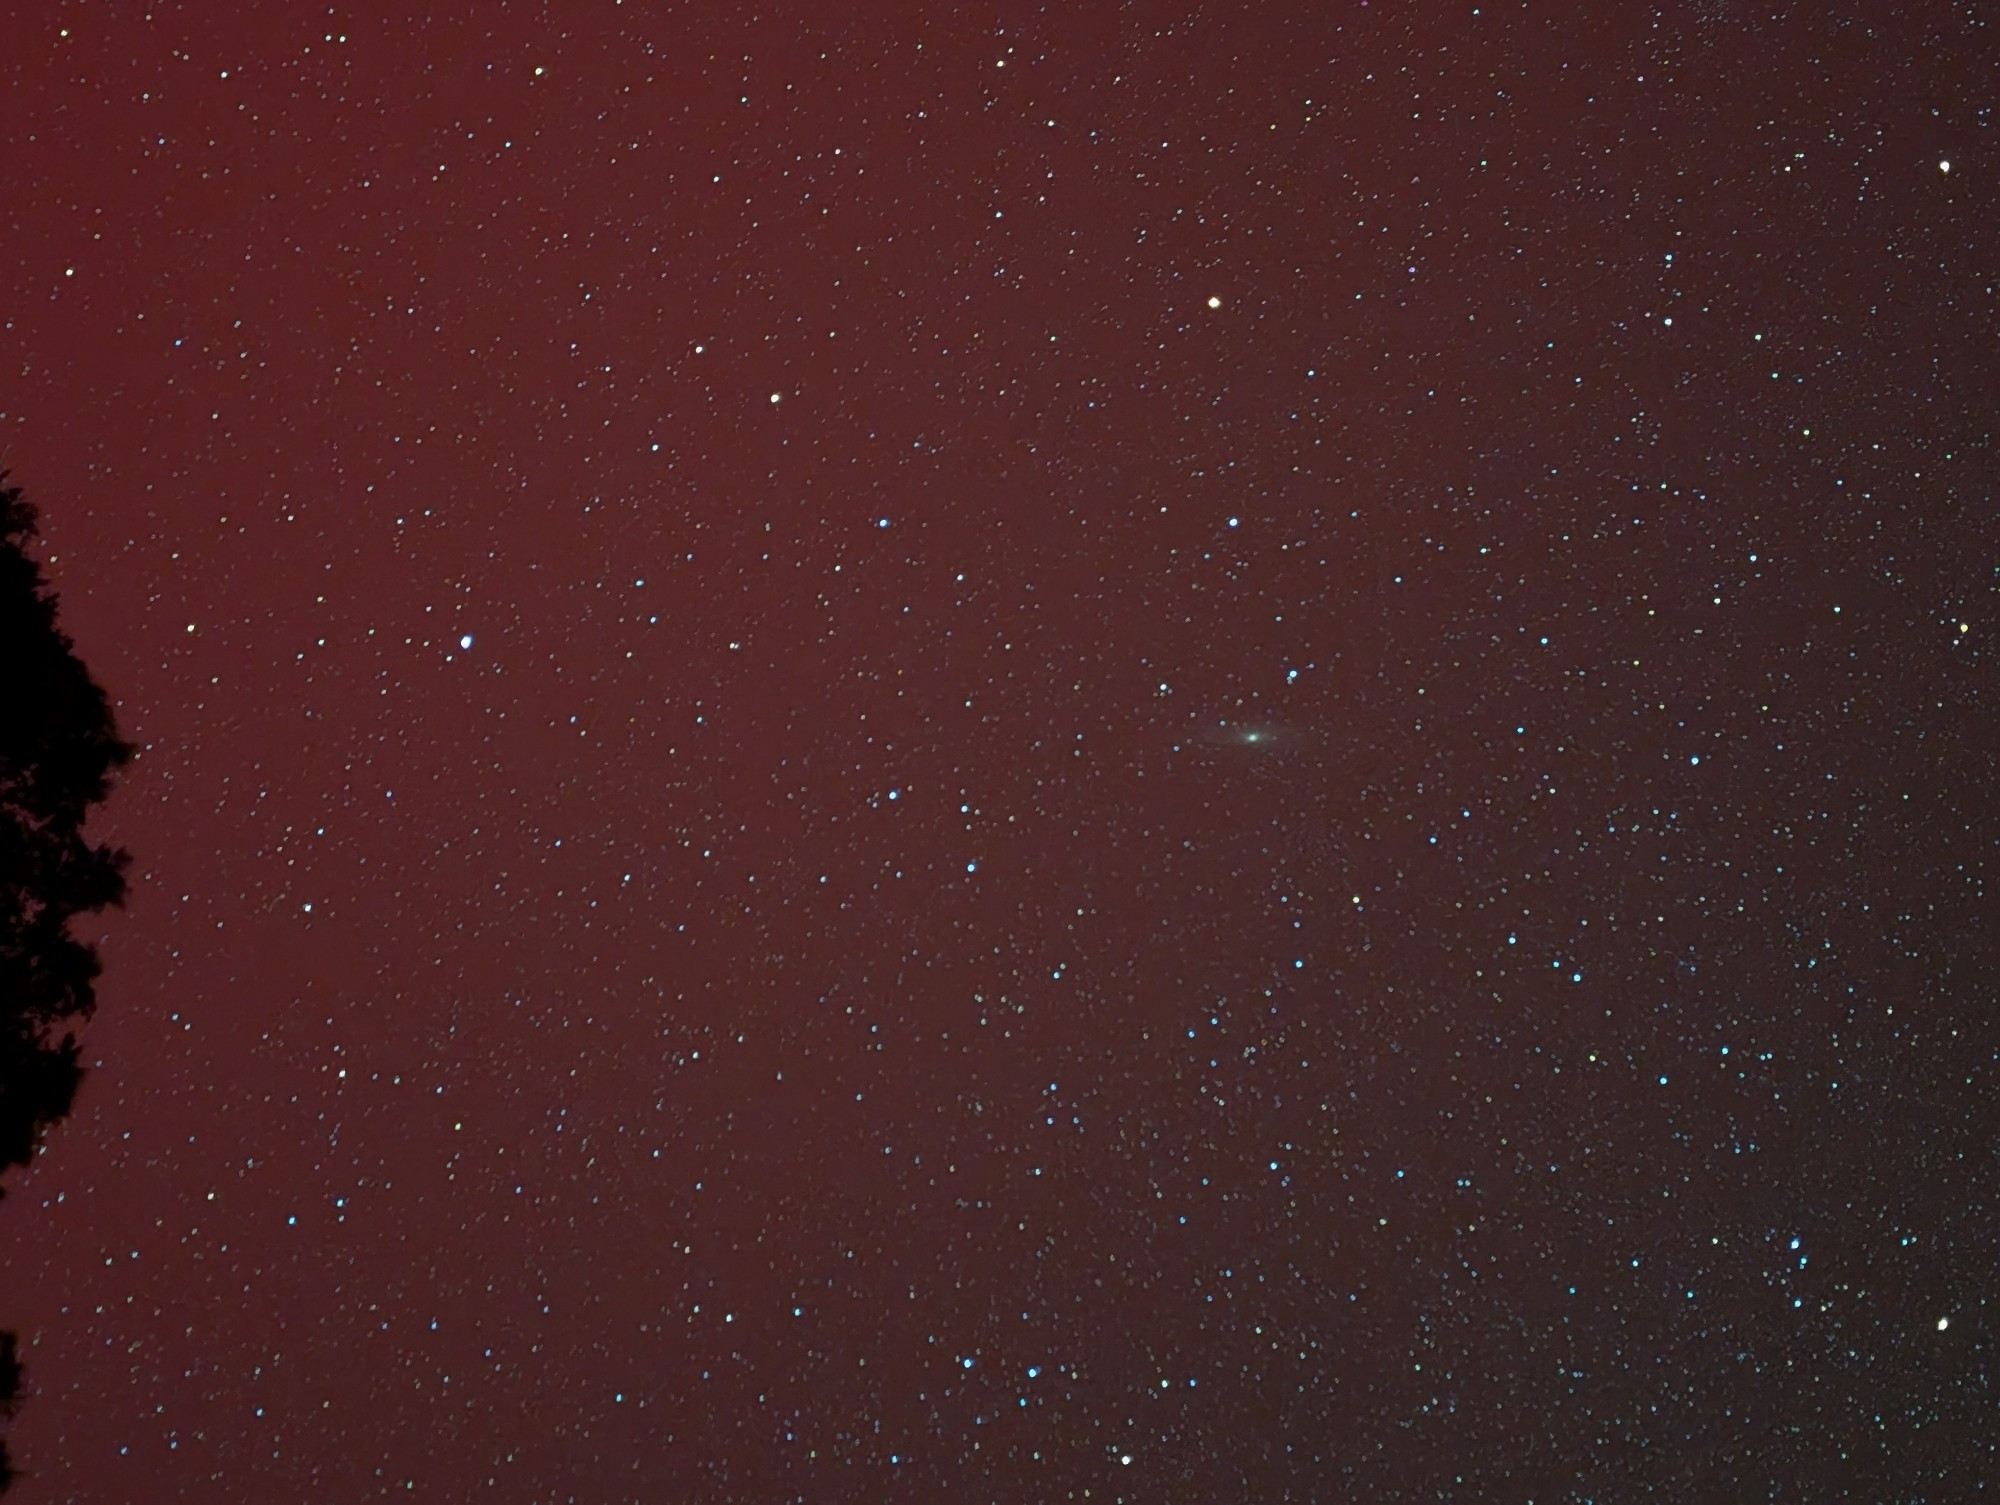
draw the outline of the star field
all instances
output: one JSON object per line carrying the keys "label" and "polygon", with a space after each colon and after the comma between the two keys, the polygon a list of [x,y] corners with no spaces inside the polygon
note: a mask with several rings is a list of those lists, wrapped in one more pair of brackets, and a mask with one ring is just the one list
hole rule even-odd
{"label": "star field", "polygon": [[1297,11],[1130,4],[803,16],[591,2],[459,12],[66,4],[0,21],[8,89],[0,460],[35,505],[64,623],[141,751],[91,829],[133,852],[130,901],[94,934],[106,963],[81,1102],[0,1205],[0,1326],[19,1330],[29,1389],[7,1432],[23,1500],[1970,1500],[1994,1479],[1995,845],[1995,35],[1983,8],[1340,4]]}

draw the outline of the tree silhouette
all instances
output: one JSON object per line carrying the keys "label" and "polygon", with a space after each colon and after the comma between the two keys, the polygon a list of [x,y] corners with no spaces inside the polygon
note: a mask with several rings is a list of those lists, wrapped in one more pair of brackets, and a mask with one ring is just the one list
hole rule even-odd
{"label": "tree silhouette", "polygon": [[[57,626],[57,604],[28,548],[36,527],[36,513],[0,471],[0,1174],[30,1161],[45,1130],[70,1111],[83,1073],[73,1026],[91,1015],[100,963],[94,949],[68,934],[72,918],[123,902],[128,854],[88,842],[81,830],[92,807],[106,799],[112,775],[136,750],[120,738],[107,698],[75,655],[73,641]],[[0,1333],[0,1417],[10,1414],[22,1391],[16,1335]],[[0,1441],[0,1494],[16,1477],[4,1443]]]}

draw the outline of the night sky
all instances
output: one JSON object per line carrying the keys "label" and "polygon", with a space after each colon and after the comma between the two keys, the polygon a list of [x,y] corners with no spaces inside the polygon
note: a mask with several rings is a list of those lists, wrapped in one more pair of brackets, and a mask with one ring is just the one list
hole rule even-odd
{"label": "night sky", "polygon": [[35,505],[65,624],[141,751],[91,831],[133,852],[129,907],[94,922],[106,967],[80,1104],[0,1206],[0,1326],[20,1330],[30,1392],[8,1432],[26,1501],[1965,1501],[2000,1476],[2000,930],[1995,921],[2000,345],[2000,18],[1984,3],[1116,5],[768,8],[551,0],[422,11],[159,2],[18,6],[0,25],[0,460]]}

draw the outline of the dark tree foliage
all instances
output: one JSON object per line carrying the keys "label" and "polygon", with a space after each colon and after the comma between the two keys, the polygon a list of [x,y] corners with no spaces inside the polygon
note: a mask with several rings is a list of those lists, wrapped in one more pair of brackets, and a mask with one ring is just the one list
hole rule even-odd
{"label": "dark tree foliage", "polygon": [[[91,808],[106,798],[113,772],[128,762],[135,749],[119,737],[107,698],[75,655],[73,642],[57,626],[57,604],[27,546],[35,531],[35,513],[0,471],[0,1174],[29,1162],[44,1131],[71,1110],[82,1075],[74,1026],[91,1015],[99,963],[95,950],[69,935],[71,919],[123,901],[128,854],[89,842],[81,831]],[[0,1416],[10,1411],[20,1394],[21,1372],[15,1335],[0,1333]],[[0,1493],[15,1477],[5,1446],[0,1443]]]}

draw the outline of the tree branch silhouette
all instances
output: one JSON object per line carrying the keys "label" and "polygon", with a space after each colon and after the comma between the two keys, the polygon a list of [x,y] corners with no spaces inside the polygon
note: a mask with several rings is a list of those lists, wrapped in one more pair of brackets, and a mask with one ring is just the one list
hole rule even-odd
{"label": "tree branch silhouette", "polygon": [[[100,963],[95,950],[68,933],[73,919],[123,902],[129,854],[88,840],[82,830],[88,815],[109,793],[112,776],[136,751],[119,736],[107,697],[75,654],[73,641],[58,627],[57,602],[28,548],[36,530],[36,512],[0,471],[0,1175],[30,1162],[47,1130],[71,1111],[83,1074],[75,1027],[92,1014]],[[11,1414],[23,1391],[17,1337],[0,1332],[0,1416]],[[4,1441],[0,1441],[0,1493],[5,1493],[17,1475]]]}

